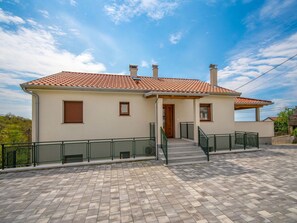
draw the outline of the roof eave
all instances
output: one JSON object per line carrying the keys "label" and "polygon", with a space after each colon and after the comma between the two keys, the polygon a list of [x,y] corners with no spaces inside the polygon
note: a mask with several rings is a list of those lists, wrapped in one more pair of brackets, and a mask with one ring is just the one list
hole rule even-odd
{"label": "roof eave", "polygon": [[74,86],[57,86],[39,85],[26,85],[26,83],[20,85],[22,87],[29,90],[64,90],[83,91],[88,91],[107,92],[125,92],[144,93],[148,92],[147,90],[131,89],[105,88],[88,87]]}

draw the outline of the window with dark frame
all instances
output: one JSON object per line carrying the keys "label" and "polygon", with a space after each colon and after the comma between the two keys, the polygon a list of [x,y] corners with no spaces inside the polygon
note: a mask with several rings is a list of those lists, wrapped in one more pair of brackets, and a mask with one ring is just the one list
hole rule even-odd
{"label": "window with dark frame", "polygon": [[200,121],[211,121],[211,104],[200,104]]}
{"label": "window with dark frame", "polygon": [[130,106],[129,102],[120,102],[119,107],[119,115],[122,116],[129,116],[130,114]]}
{"label": "window with dark frame", "polygon": [[64,101],[64,123],[83,123],[83,102],[81,101]]}

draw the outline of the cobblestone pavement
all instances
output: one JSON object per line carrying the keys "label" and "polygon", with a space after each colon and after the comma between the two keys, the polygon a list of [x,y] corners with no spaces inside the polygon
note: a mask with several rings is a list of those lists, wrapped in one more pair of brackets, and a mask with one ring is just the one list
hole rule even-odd
{"label": "cobblestone pavement", "polygon": [[270,147],[257,152],[249,153],[218,155],[211,156],[211,163],[165,167],[157,161],[150,161],[105,165],[95,165],[9,173],[0,174],[0,222],[126,222],[200,222],[221,222],[225,223],[234,222],[297,222],[297,147],[287,147],[280,149]]}

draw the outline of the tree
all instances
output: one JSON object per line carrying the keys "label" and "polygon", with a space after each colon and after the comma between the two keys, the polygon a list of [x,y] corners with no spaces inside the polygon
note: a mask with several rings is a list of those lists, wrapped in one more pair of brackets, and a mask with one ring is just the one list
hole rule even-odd
{"label": "tree", "polygon": [[275,122],[274,129],[275,127],[275,132],[281,133],[284,134],[288,134],[288,124],[289,116],[293,114],[294,110],[289,108],[285,108],[285,110],[278,113],[278,116]]}

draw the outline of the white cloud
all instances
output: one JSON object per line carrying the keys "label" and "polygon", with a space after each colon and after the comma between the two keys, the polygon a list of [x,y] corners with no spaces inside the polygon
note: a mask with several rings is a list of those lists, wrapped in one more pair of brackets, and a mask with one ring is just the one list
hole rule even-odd
{"label": "white cloud", "polygon": [[73,6],[76,6],[77,4],[76,0],[70,0],[70,4]]}
{"label": "white cloud", "polygon": [[47,10],[38,10],[44,18],[48,18],[49,16],[49,14]]}
{"label": "white cloud", "polygon": [[78,55],[71,53],[68,51],[59,49],[55,39],[51,33],[42,29],[31,29],[20,27],[15,31],[11,31],[0,29],[0,39],[2,40],[0,43],[0,67],[5,70],[9,70],[25,72],[33,72],[41,74],[49,74],[64,70],[88,71],[91,72],[101,72],[105,70],[105,66],[101,63],[95,62],[92,54],[86,51]]}
{"label": "white cloud", "polygon": [[111,17],[112,21],[117,24],[121,22],[125,22],[129,21],[134,17],[142,15],[145,15],[150,18],[154,20],[159,20],[166,16],[171,14],[179,5],[179,0],[123,0],[125,1],[114,0],[112,4],[106,5],[104,7],[106,14]]}
{"label": "white cloud", "polygon": [[[229,62],[229,65],[219,71],[218,75],[219,79],[219,85],[229,88],[234,89],[250,81],[279,64],[283,62],[297,53],[297,33],[292,35],[266,47],[254,50],[254,53],[236,59]],[[273,106],[268,106],[276,109],[270,112],[275,114],[287,106],[292,106],[297,104],[297,93],[296,89],[297,83],[297,57],[296,57],[280,66],[256,80],[237,90],[243,92],[243,96],[253,97],[261,95],[260,98],[271,100],[275,103]]]}
{"label": "white cloud", "polygon": [[13,24],[23,24],[26,22],[23,19],[17,16],[14,16],[7,12],[4,12],[0,7],[0,22],[6,23],[8,24],[12,23]]}
{"label": "white cloud", "polygon": [[[104,72],[106,69],[104,64],[96,61],[91,53],[87,50],[79,54],[76,54],[60,48],[55,36],[64,34],[62,30],[55,26],[47,27],[43,27],[33,20],[28,20],[27,26],[18,25],[15,30],[7,29],[0,27],[0,102],[0,113],[3,114],[10,112],[30,118],[30,95],[26,94],[20,90],[18,86],[20,83],[64,70],[88,72]],[[13,20],[15,24],[17,21],[25,21],[23,20]],[[10,15],[11,18],[15,18],[15,16]],[[1,13],[7,15],[9,13]]]}
{"label": "white cloud", "polygon": [[181,40],[182,36],[182,32],[178,32],[176,33],[170,34],[169,36],[169,40],[171,44],[176,44]]}
{"label": "white cloud", "polygon": [[270,1],[266,1],[265,5],[262,8],[260,12],[261,19],[262,18],[274,18],[285,12],[285,9],[289,8],[295,1],[296,0],[268,0]]}
{"label": "white cloud", "polygon": [[144,60],[142,60],[141,63],[141,67],[148,68],[149,66],[148,62]]}

